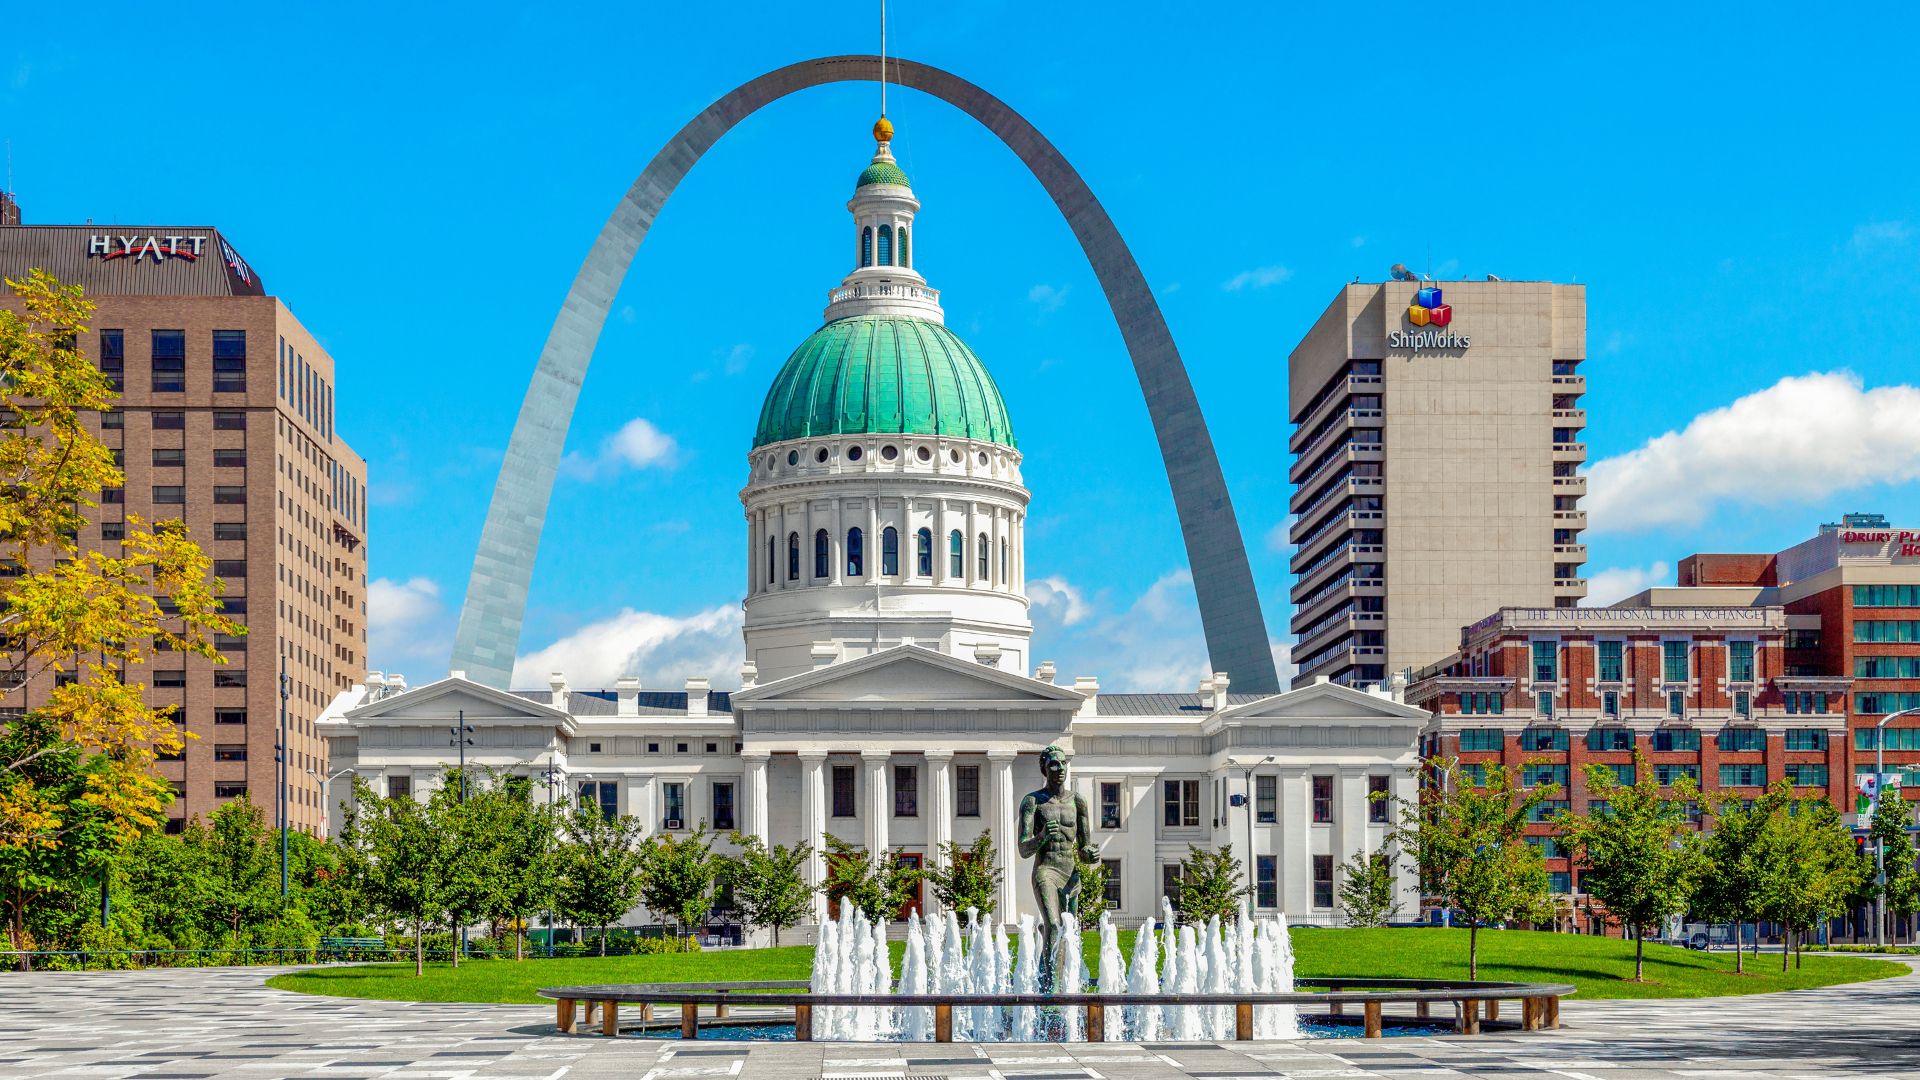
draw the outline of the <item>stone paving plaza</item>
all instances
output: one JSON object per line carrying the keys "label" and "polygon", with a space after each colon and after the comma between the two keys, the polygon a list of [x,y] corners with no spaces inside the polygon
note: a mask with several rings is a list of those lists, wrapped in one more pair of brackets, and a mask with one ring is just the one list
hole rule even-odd
{"label": "stone paving plaza", "polygon": [[1920,974],[1849,987],[1693,1001],[1565,1003],[1558,1032],[1233,1044],[968,1045],[699,1042],[554,1034],[552,1009],[534,1006],[401,1003],[313,997],[263,987],[270,970],[254,968],[51,974],[0,974],[0,1077],[141,1077],[150,1080],[317,1078],[332,1080],[423,1078],[641,1078],[733,1076],[787,1080],[914,1078],[1022,1080],[1129,1080],[1166,1077],[1546,1078],[1589,1080],[1887,1077],[1920,1077]]}

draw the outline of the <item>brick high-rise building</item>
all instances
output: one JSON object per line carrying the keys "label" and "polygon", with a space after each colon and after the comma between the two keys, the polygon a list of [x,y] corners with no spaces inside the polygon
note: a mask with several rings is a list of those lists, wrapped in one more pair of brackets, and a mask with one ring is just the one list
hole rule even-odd
{"label": "brick high-rise building", "polygon": [[1398,280],[1345,286],[1289,358],[1293,515],[1296,686],[1323,676],[1351,685],[1374,684],[1391,672],[1426,667],[1457,648],[1459,628],[1501,606],[1573,607],[1583,595],[1584,429],[1585,287],[1502,281],[1426,283]]}
{"label": "brick high-rise building", "polygon": [[[99,434],[125,467],[125,488],[104,492],[80,539],[83,547],[116,550],[127,514],[184,520],[224,581],[227,611],[247,625],[248,633],[216,642],[228,664],[162,653],[129,677],[147,683],[149,702],[176,705],[190,739],[181,757],[158,765],[179,793],[169,829],[246,791],[273,815],[283,666],[287,676],[289,822],[319,832],[327,815],[321,793],[329,762],[312,723],[336,693],[363,679],[366,658],[367,466],[336,432],[334,361],[220,233],[211,227],[0,226],[0,274],[14,279],[37,267],[83,289],[97,310],[82,346],[122,390],[119,407],[101,418]],[[6,688],[0,705],[17,711],[44,702],[51,680]]]}

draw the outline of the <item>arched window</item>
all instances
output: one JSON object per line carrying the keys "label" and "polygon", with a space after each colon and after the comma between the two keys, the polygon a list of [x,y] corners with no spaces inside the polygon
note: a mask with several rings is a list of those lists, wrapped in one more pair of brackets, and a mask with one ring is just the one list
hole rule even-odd
{"label": "arched window", "polygon": [[899,572],[899,548],[898,531],[889,525],[883,530],[882,563],[881,573],[885,576],[897,576]]}
{"label": "arched window", "polygon": [[795,581],[799,580],[800,564],[800,543],[797,531],[789,534],[788,551],[788,581]]}
{"label": "arched window", "polygon": [[887,224],[881,224],[878,231],[878,264],[884,266],[892,265],[892,227]]}
{"label": "arched window", "polygon": [[980,583],[988,583],[990,576],[990,546],[987,536],[983,533],[977,536],[977,576]]}
{"label": "arched window", "polygon": [[869,226],[862,229],[859,266],[866,267],[873,265],[872,251],[873,241],[873,229]]}
{"label": "arched window", "polygon": [[933,572],[933,539],[930,529],[922,528],[917,533],[917,571],[919,576],[931,577]]}
{"label": "arched window", "polygon": [[898,264],[903,267],[910,267],[909,234],[909,227],[902,225],[898,231]]}
{"label": "arched window", "polygon": [[767,541],[767,556],[766,561],[767,581],[770,586],[776,579],[776,540],[770,536]]}
{"label": "arched window", "polygon": [[1008,573],[1008,545],[1007,540],[1003,538],[1000,542],[1000,580],[1002,584],[1010,584]]}
{"label": "arched window", "polygon": [[814,539],[814,579],[826,579],[830,573],[830,541],[828,531],[821,529],[816,532]]}
{"label": "arched window", "polygon": [[956,579],[964,577],[965,571],[965,544],[963,534],[958,530],[953,530],[949,537],[949,575]]}
{"label": "arched window", "polygon": [[846,573],[848,577],[864,577],[864,537],[861,528],[855,527],[849,530],[846,541],[846,556],[847,560]]}

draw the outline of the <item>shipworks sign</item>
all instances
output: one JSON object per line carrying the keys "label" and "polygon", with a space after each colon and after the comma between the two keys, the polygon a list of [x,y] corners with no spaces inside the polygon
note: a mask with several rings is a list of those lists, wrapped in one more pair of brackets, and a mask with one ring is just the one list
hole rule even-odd
{"label": "shipworks sign", "polygon": [[1423,286],[1416,294],[1413,302],[1407,310],[1407,321],[1416,329],[1391,331],[1387,336],[1387,346],[1392,349],[1427,350],[1463,350],[1471,346],[1470,337],[1453,333],[1448,330],[1452,317],[1451,306],[1444,303],[1441,289],[1431,286]]}

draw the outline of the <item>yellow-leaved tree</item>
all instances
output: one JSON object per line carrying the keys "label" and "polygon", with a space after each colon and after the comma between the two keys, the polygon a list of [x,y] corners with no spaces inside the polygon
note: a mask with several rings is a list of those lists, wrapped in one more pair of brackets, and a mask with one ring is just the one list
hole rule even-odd
{"label": "yellow-leaved tree", "polygon": [[211,563],[178,519],[148,523],[128,514],[118,554],[82,548],[78,540],[102,491],[125,483],[111,451],[90,428],[89,419],[114,407],[115,388],[82,351],[92,307],[79,290],[35,269],[20,280],[5,281],[14,303],[0,307],[0,643],[6,705],[20,707],[28,679],[55,683],[34,708],[0,723],[0,862],[17,947],[29,894],[52,887],[56,867],[73,865],[56,854],[79,843],[106,850],[160,824],[172,796],[169,785],[153,775],[156,755],[181,750],[186,734],[174,723],[173,708],[148,705],[137,669],[158,646],[223,662],[209,636],[245,633],[243,626],[220,614],[221,583],[210,575]]}

